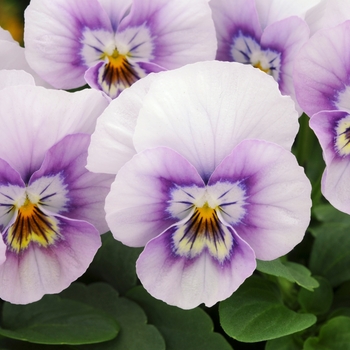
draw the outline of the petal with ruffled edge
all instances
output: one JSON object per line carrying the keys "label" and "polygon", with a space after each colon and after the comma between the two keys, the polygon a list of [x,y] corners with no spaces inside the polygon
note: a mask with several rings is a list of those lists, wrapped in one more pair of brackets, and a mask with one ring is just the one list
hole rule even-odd
{"label": "petal with ruffled edge", "polygon": [[171,199],[171,191],[178,186],[196,186],[203,189],[204,184],[195,168],[185,159],[177,153],[170,149],[160,147],[142,152],[136,155],[120,169],[106,199],[106,220],[115,238],[130,246],[144,246],[148,241],[179,220],[179,218],[174,216],[167,210]]}
{"label": "petal with ruffled edge", "polygon": [[0,90],[7,87],[11,86],[26,85],[35,85],[35,82],[33,76],[32,76],[28,73],[22,70],[0,70]]}
{"label": "petal with ruffled edge", "polygon": [[59,142],[49,149],[45,156],[43,163],[40,169],[33,174],[28,184],[28,188],[35,192],[35,187],[40,186],[40,182],[45,178],[50,179],[56,176],[60,177],[64,185],[68,202],[63,209],[60,205],[62,201],[54,201],[57,194],[54,188],[50,187],[51,182],[49,181],[41,195],[48,199],[45,202],[45,208],[51,212],[60,214],[72,219],[87,221],[92,224],[98,229],[100,233],[105,233],[108,229],[105,219],[104,203],[114,177],[110,175],[90,173],[85,167],[87,155],[87,150],[90,140],[90,135],[84,134],[76,134],[66,136]]}
{"label": "petal with ruffled edge", "polygon": [[[88,67],[87,58],[82,56],[81,51],[83,45],[81,39],[86,28],[102,32],[106,41],[113,39],[113,30],[108,15],[97,0],[81,0],[77,1],[61,0],[33,0],[27,8],[25,12],[25,22],[24,39],[26,48],[25,52],[27,60],[31,67],[44,79],[57,88],[69,89],[79,87],[85,85],[84,74]],[[95,60],[94,48],[92,48],[88,59]]]}
{"label": "petal with ruffled edge", "polygon": [[0,137],[2,145],[0,149],[0,157],[7,161],[10,165],[20,173],[23,180],[28,181],[33,172],[39,169],[44,158],[46,151],[66,135],[79,132],[92,133],[95,127],[97,118],[102,112],[108,103],[101,93],[91,89],[73,93],[63,91],[49,90],[34,86],[15,86],[0,90],[1,109],[0,114]]}
{"label": "petal with ruffled edge", "polygon": [[265,48],[271,49],[281,53],[280,72],[280,78],[278,81],[282,94],[291,96],[296,104],[296,108],[301,116],[302,111],[296,100],[293,79],[294,60],[301,47],[306,43],[309,38],[309,30],[305,21],[295,16],[273,23],[265,29],[261,38],[261,46]]}
{"label": "petal with ruffled edge", "polygon": [[[272,260],[287,253],[297,244],[301,241],[304,236],[310,220],[311,196],[311,185],[304,172],[292,154],[281,147],[275,144],[259,140],[244,140],[222,162],[215,170],[208,183],[209,187],[219,182],[227,181],[231,183],[241,181],[241,185],[245,188],[246,197],[244,200],[245,216],[237,222],[234,212],[236,207],[232,206],[232,214],[226,206],[225,209],[224,220],[233,227],[237,234],[251,246],[255,252],[257,258],[263,260]],[[230,220],[231,215],[234,219]]]}
{"label": "petal with ruffled edge", "polygon": [[144,98],[148,91],[151,83],[156,79],[156,75],[151,74],[143,79],[138,81],[130,88],[125,90],[119,95],[117,99],[113,100],[97,120],[96,128],[91,138],[91,142],[88,151],[87,168],[91,171],[99,173],[103,173],[116,174],[122,166],[136,154],[136,151],[133,142],[133,137],[138,115],[143,103]]}
{"label": "petal with ruffled edge", "polygon": [[149,61],[167,69],[172,69],[177,68],[183,65],[203,60],[210,60],[215,58],[217,44],[214,26],[208,1],[204,0],[133,0],[133,4],[130,13],[120,24],[117,32],[121,32],[129,27],[138,27],[145,24],[149,29],[152,36],[153,54],[153,58]]}
{"label": "petal with ruffled edge", "polygon": [[342,24],[331,29],[321,30],[311,37],[307,43],[303,46],[295,59],[294,78],[296,97],[302,109],[310,116],[322,110],[332,110],[341,109],[350,111],[349,95],[350,97],[350,60],[349,56],[350,48],[350,21],[347,21]]}
{"label": "petal with ruffled edge", "polygon": [[59,223],[61,239],[55,242],[55,244],[45,248],[33,243],[25,250],[18,254],[9,250],[6,253],[6,261],[0,267],[0,297],[5,300],[17,304],[25,304],[39,300],[45,294],[59,293],[85,272],[101,244],[100,236],[97,230],[89,223],[82,221],[73,220],[62,217],[56,217]]}
{"label": "petal with ruffled edge", "polygon": [[259,41],[262,33],[262,31],[256,9],[254,0],[211,0],[210,5],[212,9],[214,22],[216,30],[218,42],[218,49],[216,59],[226,61],[232,61],[231,47],[233,42],[233,38],[241,32],[243,34]]}
{"label": "petal with ruffled edge", "polygon": [[347,112],[335,111],[324,111],[316,114],[310,119],[310,126],[314,131],[319,141],[323,151],[323,156],[326,163],[326,168],[322,178],[322,192],[326,199],[336,208],[346,213],[350,214],[350,188],[349,184],[350,168],[349,164],[350,154],[350,116]]}
{"label": "petal with ruffled edge", "polygon": [[212,62],[200,62],[171,71],[165,72],[158,76],[151,85],[149,91],[145,97],[139,115],[134,136],[134,144],[137,151],[160,146],[168,147],[178,152],[195,166],[205,182],[217,166],[232,150],[242,139],[253,138],[264,139],[281,145],[287,149],[291,147],[298,129],[298,114],[295,110],[293,101],[287,96],[282,96],[275,81],[271,77],[252,66],[231,62],[210,61]]}
{"label": "petal with ruffled edge", "polygon": [[231,227],[227,227],[227,231],[231,233],[234,243],[231,249],[229,258],[225,262],[220,263],[206,251],[202,251],[200,255],[191,259],[184,256],[180,256],[174,253],[172,237],[176,226],[170,228],[157,237],[148,242],[144,250],[139,257],[136,264],[137,274],[143,285],[151,295],[168,303],[186,309],[190,309],[195,307],[202,303],[209,307],[213,306],[217,302],[228,298],[244,281],[248,277],[252,274],[256,266],[255,256],[253,251],[246,242],[239,237]]}

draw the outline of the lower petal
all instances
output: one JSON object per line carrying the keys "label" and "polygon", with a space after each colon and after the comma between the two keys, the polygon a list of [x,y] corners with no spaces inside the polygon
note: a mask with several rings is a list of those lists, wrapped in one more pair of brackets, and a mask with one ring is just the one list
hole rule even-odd
{"label": "lower petal", "polygon": [[195,307],[202,303],[209,307],[213,306],[216,303],[229,297],[244,281],[248,277],[252,274],[256,267],[255,254],[248,244],[237,236],[231,227],[230,229],[234,242],[234,246],[231,251],[230,258],[221,263],[210,255],[207,250],[203,250],[201,254],[193,259],[178,255],[174,252],[172,236],[174,229],[170,228],[157,237],[153,239],[148,243],[138,259],[136,267],[138,276],[146,290],[153,296],[171,305],[175,305],[184,309],[190,309]]}
{"label": "lower petal", "polygon": [[99,232],[93,226],[86,222],[57,217],[60,223],[62,237],[56,243],[45,248],[33,243],[25,250],[22,251],[18,254],[8,250],[6,253],[6,261],[0,267],[0,297],[5,300],[15,304],[27,304],[38,300],[45,294],[58,293],[67,287],[85,272],[101,244]]}

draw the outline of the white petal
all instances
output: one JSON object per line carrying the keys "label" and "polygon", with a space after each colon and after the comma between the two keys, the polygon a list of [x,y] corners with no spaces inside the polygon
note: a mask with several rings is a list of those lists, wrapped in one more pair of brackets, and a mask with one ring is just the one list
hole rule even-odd
{"label": "white petal", "polygon": [[264,139],[279,144],[287,149],[291,147],[298,129],[298,114],[295,110],[293,101],[288,96],[282,96],[275,81],[270,76],[251,66],[237,63],[212,61],[188,65],[179,69],[162,73],[152,84],[149,91],[144,100],[135,131],[134,142],[137,151],[160,146],[172,148],[186,158],[197,168],[203,179],[206,181],[215,168],[232,150],[242,139],[251,138]]}

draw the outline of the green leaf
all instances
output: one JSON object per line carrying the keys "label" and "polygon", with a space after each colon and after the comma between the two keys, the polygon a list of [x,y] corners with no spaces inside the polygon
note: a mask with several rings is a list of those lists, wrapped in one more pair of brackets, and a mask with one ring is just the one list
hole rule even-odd
{"label": "green leaf", "polygon": [[54,295],[46,295],[40,301],[26,305],[13,305],[9,303],[4,303],[2,319],[2,328],[0,328],[0,334],[6,337],[40,344],[86,344],[99,343],[115,338],[119,331],[119,327],[116,321],[107,314],[91,307],[71,300],[66,300]]}
{"label": "green leaf", "polygon": [[166,342],[166,350],[173,350],[185,349],[196,350],[210,350],[214,349],[227,350],[233,350],[223,337],[219,334],[213,332],[213,324],[211,319],[202,309],[198,308],[191,310],[184,310],[168,305],[161,301],[157,300],[152,297],[140,286],[131,290],[127,293],[127,297],[137,302],[145,311],[148,317],[150,323],[154,324],[162,334]]}
{"label": "green leaf", "polygon": [[324,325],[320,328],[319,338],[314,337],[307,339],[304,345],[304,350],[333,350],[337,349],[346,350],[350,350],[350,317],[339,316],[330,320]]}
{"label": "green leaf", "polygon": [[236,292],[228,299],[220,303],[219,312],[222,327],[229,336],[243,342],[255,342],[277,338],[298,332],[312,326],[316,321],[316,316],[309,314],[300,314],[293,311],[284,306],[281,300],[281,295],[279,290],[273,282],[254,276],[252,276],[244,282]]}
{"label": "green leaf", "polygon": [[318,275],[316,278],[320,286],[312,292],[304,289],[301,289],[298,294],[298,301],[302,307],[304,311],[318,315],[324,314],[328,312],[332,304],[333,298],[333,290],[329,282],[324,278]]}
{"label": "green leaf", "polygon": [[324,205],[319,205],[313,208],[313,212],[315,216],[319,221],[339,224],[340,223],[344,223],[350,225],[350,217],[349,215],[339,211],[329,204],[322,204]]}
{"label": "green leaf", "polygon": [[350,226],[335,226],[331,228],[327,225],[324,224],[317,228],[319,232],[316,237],[311,253],[309,266],[313,274],[322,276],[329,280],[329,281],[333,287],[337,286],[350,279],[350,253],[349,255],[350,247],[350,236],[349,232]]}
{"label": "green leaf", "polygon": [[265,350],[300,350],[302,345],[302,342],[293,335],[288,335],[290,336],[287,336],[267,341],[265,348]]}
{"label": "green leaf", "polygon": [[318,282],[311,276],[311,272],[304,266],[296,263],[287,261],[283,262],[279,259],[271,261],[263,261],[257,260],[257,270],[264,273],[275,276],[284,278],[291,282],[296,283],[302,287],[311,291],[318,286]]}
{"label": "green leaf", "polygon": [[163,338],[157,329],[152,325],[147,324],[147,319],[146,315],[140,306],[128,299],[123,297],[119,297],[117,292],[107,284],[103,283],[97,283],[87,286],[80,283],[74,283],[71,287],[62,292],[62,297],[80,301],[90,306],[107,313],[119,323],[121,331],[118,337],[109,342],[95,345],[84,346],[83,349],[90,350],[94,349],[99,350],[165,350],[165,343]]}
{"label": "green leaf", "polygon": [[137,258],[142,250],[141,248],[131,248],[124,245],[113,238],[112,234],[109,232],[102,235],[102,246],[98,251],[93,261],[88,270],[88,274],[94,276],[99,281],[103,280],[103,281],[107,282],[122,294],[137,284],[137,278],[135,266]]}

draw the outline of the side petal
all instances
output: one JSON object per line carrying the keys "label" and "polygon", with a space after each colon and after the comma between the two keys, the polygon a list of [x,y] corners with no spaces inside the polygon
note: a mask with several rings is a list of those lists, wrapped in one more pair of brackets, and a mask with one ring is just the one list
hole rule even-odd
{"label": "side petal", "polygon": [[214,23],[215,25],[218,42],[218,49],[216,59],[224,61],[232,61],[231,47],[233,42],[233,38],[240,33],[259,41],[261,36],[262,32],[254,0],[211,0],[210,5],[212,10]]}
{"label": "side petal", "polygon": [[35,244],[31,244],[27,249],[19,254],[8,250],[6,254],[6,261],[0,267],[0,297],[5,300],[15,304],[27,304],[38,300],[45,294],[59,293],[85,272],[101,244],[100,236],[97,230],[89,223],[60,217],[59,219],[61,232],[63,236],[61,240],[46,248],[41,247]]}
{"label": "side petal", "polygon": [[227,228],[231,231],[234,238],[234,246],[232,249],[230,259],[221,264],[211,257],[207,251],[203,251],[200,256],[192,259],[176,255],[172,248],[173,244],[172,239],[173,228],[170,228],[157,237],[148,242],[144,250],[139,257],[136,264],[137,274],[146,290],[154,297],[162,300],[171,305],[174,305],[184,309],[191,309],[203,303],[209,308],[218,302],[227,298],[252,274],[256,266],[255,256],[253,251],[246,242],[236,235],[232,228]]}
{"label": "side petal", "polygon": [[331,29],[321,30],[311,37],[307,43],[303,46],[295,59],[294,76],[295,89],[297,99],[302,109],[310,116],[322,110],[328,110],[343,109],[350,110],[350,104],[348,101],[349,89],[350,61],[349,57],[350,47],[350,21],[347,21],[342,24]]}
{"label": "side petal", "polygon": [[138,115],[143,103],[144,98],[148,91],[151,84],[156,77],[153,73],[131,85],[133,86],[125,90],[119,95],[117,99],[113,100],[97,120],[96,128],[91,138],[91,142],[88,152],[87,167],[90,171],[103,173],[116,174],[119,170],[136,152],[133,142],[133,137]]}
{"label": "side petal", "polygon": [[247,242],[253,249],[258,259],[265,260],[272,260],[287,253],[297,244],[301,241],[304,236],[310,220],[311,198],[311,185],[303,170],[298,164],[294,156],[289,152],[275,144],[258,140],[245,140],[235,147],[231,154],[223,160],[221,164],[217,167],[209,181],[208,185],[226,181],[233,183],[240,182],[246,192],[245,205],[245,216],[238,222],[234,220],[230,221],[230,215],[225,215],[225,221],[233,227],[239,236]]}
{"label": "side petal", "polygon": [[24,181],[28,181],[32,173],[39,169],[47,150],[66,135],[79,132],[92,133],[95,127],[97,118],[102,112],[108,103],[101,93],[90,89],[72,93],[55,90],[48,90],[34,86],[17,86],[0,90],[0,101],[1,105],[0,116],[0,138],[2,146],[0,148],[0,157],[7,161],[10,165],[20,173]]}
{"label": "side petal", "polygon": [[337,153],[336,145],[335,143],[337,136],[336,130],[338,122],[348,116],[348,112],[336,111],[321,111],[312,116],[309,123],[311,128],[315,133],[317,137],[322,148],[323,153],[323,157],[327,165],[331,163],[334,158],[342,158],[342,156]]}
{"label": "side petal", "polygon": [[207,0],[133,0],[133,5],[129,14],[120,24],[118,31],[121,32],[128,27],[137,27],[145,24],[149,29],[152,35],[153,51],[154,58],[150,61],[167,69],[172,69],[177,68],[183,65],[203,60],[215,59],[217,45],[214,26],[209,5]]}
{"label": "side petal", "polygon": [[293,81],[293,69],[296,55],[309,38],[309,29],[305,21],[295,16],[285,19],[274,23],[268,26],[264,31],[261,40],[261,44],[263,47],[273,49],[281,53],[281,74],[278,82],[282,94],[291,96],[296,104],[296,108],[301,116],[302,111],[296,99]]}
{"label": "side petal", "polygon": [[[90,173],[85,167],[87,155],[87,150],[90,140],[90,135],[84,134],[75,134],[67,136],[48,150],[42,165],[40,169],[33,174],[29,182],[28,187],[30,188],[43,177],[53,177],[59,174],[64,184],[67,192],[68,202],[62,214],[71,219],[82,220],[86,221],[94,225],[100,233],[104,233],[109,230],[105,221],[104,203],[114,177],[110,175]],[[60,213],[60,207],[55,207],[54,198],[53,194],[52,208],[46,205],[47,210]],[[46,197],[52,194],[49,186],[45,188],[46,193]]]}
{"label": "side petal", "polygon": [[81,42],[84,30],[88,29],[105,31],[107,33],[112,32],[111,23],[106,13],[97,0],[82,0],[78,1],[60,0],[35,0],[30,3],[25,12],[25,24],[24,39],[26,48],[25,52],[27,60],[30,65],[40,76],[51,84],[56,88],[68,89],[75,88],[85,85],[84,74],[88,66],[81,53],[83,43]]}
{"label": "side petal", "polygon": [[161,73],[151,86],[143,102],[143,106],[140,111],[134,137],[134,144],[137,151],[159,146],[168,147],[178,152],[194,165],[202,177],[206,181],[219,163],[225,158],[240,141],[247,138],[258,138],[277,143],[290,150],[298,128],[298,115],[295,110],[293,101],[288,96],[282,96],[275,81],[270,76],[251,66],[232,62],[210,61],[212,62],[200,62],[174,70]]}
{"label": "side petal", "polygon": [[177,221],[167,209],[171,198],[171,191],[178,186],[192,186],[205,187],[203,182],[195,168],[185,159],[174,151],[164,148],[157,148],[144,151],[136,155],[120,169],[106,199],[106,220],[115,238],[130,246],[143,246],[151,239],[158,235],[165,229]]}

